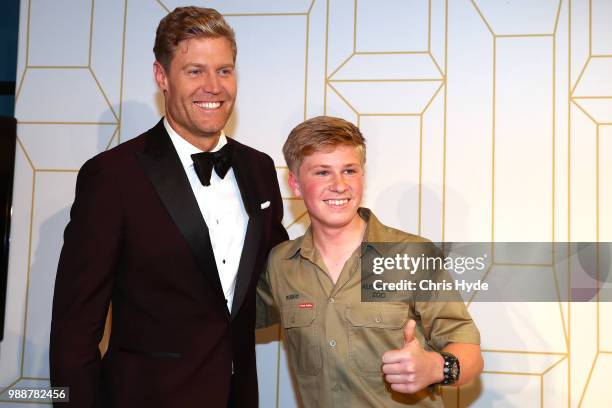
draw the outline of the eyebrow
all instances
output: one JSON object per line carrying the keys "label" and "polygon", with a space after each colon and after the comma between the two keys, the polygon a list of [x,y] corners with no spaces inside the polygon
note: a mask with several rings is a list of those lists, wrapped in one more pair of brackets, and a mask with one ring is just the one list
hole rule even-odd
{"label": "eyebrow", "polygon": [[[310,168],[332,168],[333,166],[326,164],[317,164],[315,165],[314,165]],[[360,166],[360,163],[347,163],[345,164],[344,164],[340,167],[349,167]]]}

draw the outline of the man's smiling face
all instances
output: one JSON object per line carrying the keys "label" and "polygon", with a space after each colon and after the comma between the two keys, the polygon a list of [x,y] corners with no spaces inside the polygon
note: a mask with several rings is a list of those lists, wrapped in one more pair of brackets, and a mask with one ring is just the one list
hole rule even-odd
{"label": "man's smiling face", "polygon": [[234,107],[237,90],[233,51],[230,43],[226,38],[193,38],[180,42],[175,50],[168,71],[157,61],[154,66],[156,80],[165,97],[166,116],[171,126],[183,137],[193,144],[202,138],[217,138],[230,116]]}
{"label": "man's smiling face", "polygon": [[290,171],[289,180],[290,186],[296,195],[303,198],[311,219],[314,228],[342,228],[354,222],[358,216],[357,211],[361,203],[363,191],[364,177],[361,154],[356,147],[347,145],[338,145],[329,150],[314,152],[303,159],[296,174]]}

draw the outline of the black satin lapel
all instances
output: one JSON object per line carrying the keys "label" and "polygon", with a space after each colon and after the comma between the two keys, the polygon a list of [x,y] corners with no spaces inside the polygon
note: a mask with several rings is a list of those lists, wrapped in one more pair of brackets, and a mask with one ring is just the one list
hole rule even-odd
{"label": "black satin lapel", "polygon": [[[255,186],[257,185],[253,179],[254,173],[245,157],[240,145],[236,143],[232,160],[232,166],[246,211],[249,217],[242,253],[240,258],[232,307],[231,318],[235,317],[243,302],[253,274],[253,267],[259,250],[260,238],[262,230],[262,221],[261,210],[257,192]],[[228,143],[235,143],[232,139],[228,139]]]}
{"label": "black satin lapel", "polygon": [[228,138],[228,143],[234,143],[234,153],[232,157],[232,166],[240,192],[245,209],[250,218],[260,210],[252,177],[253,174],[240,146],[232,140]]}
{"label": "black satin lapel", "polygon": [[244,300],[254,272],[253,267],[255,263],[257,255],[259,251],[260,239],[263,223],[263,217],[258,214],[249,218],[242,252],[239,264],[232,306],[231,318],[233,319],[239,310]]}
{"label": "black satin lapel", "polygon": [[152,133],[143,153],[138,153],[138,159],[174,222],[190,248],[200,268],[216,293],[224,308],[227,309],[223,292],[215,262],[208,229],[202,215],[182,165],[167,133],[162,127],[163,132]]}

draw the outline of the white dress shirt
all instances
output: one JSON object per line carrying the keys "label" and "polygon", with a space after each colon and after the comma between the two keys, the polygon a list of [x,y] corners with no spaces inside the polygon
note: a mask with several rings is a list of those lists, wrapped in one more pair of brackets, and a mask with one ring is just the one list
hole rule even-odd
{"label": "white dress shirt", "polygon": [[[164,125],[178,154],[185,171],[203,217],[209,230],[210,238],[219,276],[229,312],[231,311],[239,263],[242,252],[248,221],[248,217],[240,193],[233,168],[231,168],[222,180],[213,169],[209,186],[202,185],[195,171],[191,155],[202,151],[185,140],[172,128],[166,118],[164,118]],[[223,131],[217,144],[211,151],[218,151],[227,143],[227,139]]]}

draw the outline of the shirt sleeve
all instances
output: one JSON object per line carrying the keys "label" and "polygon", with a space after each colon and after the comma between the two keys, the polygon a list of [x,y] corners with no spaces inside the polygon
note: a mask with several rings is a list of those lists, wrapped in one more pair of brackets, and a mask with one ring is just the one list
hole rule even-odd
{"label": "shirt sleeve", "polygon": [[256,296],[256,329],[264,328],[279,323],[280,318],[277,306],[273,296],[272,287],[270,280],[271,266],[272,262],[271,261],[272,256],[270,255],[267,262],[265,270],[260,276],[257,287]]}
{"label": "shirt sleeve", "polygon": [[[429,292],[425,301],[415,300],[414,305],[414,312],[420,319],[429,348],[438,351],[442,350],[448,343],[461,343],[480,344],[480,334],[459,293],[451,287],[446,286],[443,290]],[[430,272],[427,278],[434,282],[446,282],[449,286],[454,281],[450,273],[442,268]],[[440,252],[436,250],[436,256],[442,256]]]}

